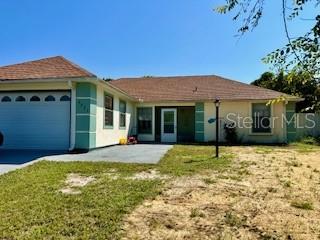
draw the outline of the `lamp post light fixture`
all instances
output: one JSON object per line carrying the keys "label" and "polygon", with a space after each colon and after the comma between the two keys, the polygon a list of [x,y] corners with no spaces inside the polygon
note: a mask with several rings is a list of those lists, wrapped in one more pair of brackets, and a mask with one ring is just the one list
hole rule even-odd
{"label": "lamp post light fixture", "polygon": [[219,123],[219,111],[220,103],[221,103],[219,98],[217,98],[215,99],[216,113],[216,158],[219,158],[219,126],[220,128]]}

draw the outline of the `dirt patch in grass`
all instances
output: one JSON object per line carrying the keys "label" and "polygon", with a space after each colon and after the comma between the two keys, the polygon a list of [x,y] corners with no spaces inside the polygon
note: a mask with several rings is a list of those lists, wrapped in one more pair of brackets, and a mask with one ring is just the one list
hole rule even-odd
{"label": "dirt patch in grass", "polygon": [[320,172],[313,169],[319,169],[320,159],[320,150],[305,154],[292,148],[281,147],[275,147],[270,151],[266,151],[252,147],[232,147],[224,150],[235,154],[235,159],[228,170],[222,173],[214,170],[189,176],[178,177],[168,182],[163,192],[153,200],[148,200],[138,207],[125,219],[124,232],[124,239],[258,239],[317,239],[320,235]]}
{"label": "dirt patch in grass", "polygon": [[160,179],[158,180],[164,179],[168,179],[169,177],[168,175],[164,175],[159,173],[159,171],[152,169],[146,171],[135,173],[133,176],[129,177],[128,178],[128,179],[137,180]]}
{"label": "dirt patch in grass", "polygon": [[[115,240],[120,238],[123,217],[130,212],[145,199],[152,198],[159,194],[162,184],[160,180],[133,180],[125,179],[126,176],[131,176],[136,173],[146,171],[154,165],[93,162],[56,162],[42,161],[30,166],[0,176],[0,239],[99,239],[110,239]],[[75,191],[82,191],[79,195],[64,194],[59,191],[62,187],[67,187],[69,183]],[[114,173],[122,176],[115,180],[109,178],[105,173]]]}
{"label": "dirt patch in grass", "polygon": [[124,176],[114,171],[106,172],[105,175],[106,176],[112,180],[116,180],[120,178],[126,180],[164,180],[170,178],[170,176],[162,174],[157,170],[155,169],[149,169],[147,170],[135,173],[132,175],[128,176]]}
{"label": "dirt patch in grass", "polygon": [[67,178],[65,181],[66,186],[64,188],[60,189],[60,192],[66,194],[79,194],[81,193],[80,189],[90,183],[96,180],[95,179],[93,176],[83,176],[79,174],[71,173],[72,174],[68,174]]}

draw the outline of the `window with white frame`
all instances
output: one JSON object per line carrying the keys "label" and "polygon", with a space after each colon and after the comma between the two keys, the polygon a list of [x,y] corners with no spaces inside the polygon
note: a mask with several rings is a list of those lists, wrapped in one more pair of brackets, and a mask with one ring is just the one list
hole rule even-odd
{"label": "window with white frame", "polygon": [[125,128],[126,126],[126,102],[121,100],[119,102],[119,125],[121,128]]}
{"label": "window with white frame", "polygon": [[105,127],[113,127],[113,109],[114,111],[113,102],[114,102],[113,97],[109,95],[105,95],[104,102],[105,115],[104,119],[104,123]]}
{"label": "window with white frame", "polygon": [[138,121],[138,133],[141,134],[152,134],[152,108],[150,107],[142,107],[137,109]]}
{"label": "window with white frame", "polygon": [[252,133],[270,133],[272,132],[271,119],[271,107],[265,103],[253,103],[252,106]]}

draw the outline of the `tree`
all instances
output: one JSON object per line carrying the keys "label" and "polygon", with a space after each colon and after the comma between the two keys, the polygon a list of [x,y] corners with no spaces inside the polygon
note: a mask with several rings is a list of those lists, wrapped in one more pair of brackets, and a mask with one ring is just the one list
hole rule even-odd
{"label": "tree", "polygon": [[262,74],[260,78],[250,84],[262,87],[278,91],[288,94],[298,96],[305,99],[304,101],[297,103],[297,112],[313,112],[320,111],[320,88],[318,82],[309,73],[305,72],[297,72],[293,71],[288,74],[285,74],[284,71],[280,71],[277,75],[270,72],[266,72]]}
{"label": "tree", "polygon": [[[320,15],[318,14],[310,19],[315,25],[303,35],[296,38],[292,38],[288,30],[288,21],[291,21],[299,16],[307,4],[314,4],[314,8],[318,9],[320,5],[320,0],[280,0],[282,4],[281,9],[283,17],[283,22],[285,29],[285,34],[289,43],[266,56],[263,60],[266,63],[272,64],[278,68],[282,68],[288,71],[294,70],[296,72],[302,72],[307,73],[319,82],[320,72]],[[226,4],[215,9],[218,13],[225,14],[231,11],[235,13],[233,20],[241,20],[242,22],[241,26],[238,31],[242,35],[258,26],[260,20],[263,16],[264,10],[265,0],[225,0]]]}

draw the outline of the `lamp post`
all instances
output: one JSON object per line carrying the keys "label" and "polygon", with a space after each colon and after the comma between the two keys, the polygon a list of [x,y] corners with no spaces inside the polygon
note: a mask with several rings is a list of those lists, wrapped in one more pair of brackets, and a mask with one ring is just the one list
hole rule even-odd
{"label": "lamp post", "polygon": [[221,103],[219,98],[216,98],[215,102],[216,110],[216,158],[219,158],[219,126],[220,128],[219,123],[219,111],[220,103]]}

